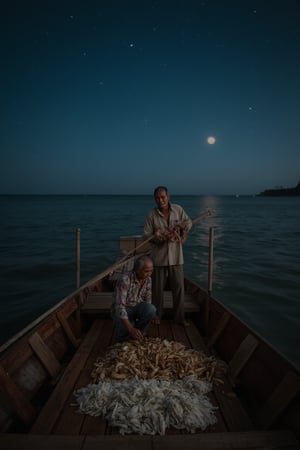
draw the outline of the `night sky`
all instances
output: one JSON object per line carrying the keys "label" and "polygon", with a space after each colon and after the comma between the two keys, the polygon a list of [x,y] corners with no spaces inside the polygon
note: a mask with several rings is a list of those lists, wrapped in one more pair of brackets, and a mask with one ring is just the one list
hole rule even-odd
{"label": "night sky", "polygon": [[1,147],[0,194],[151,194],[157,184],[167,185],[172,194],[255,194],[265,189],[279,186],[292,187],[300,180],[300,1],[294,0],[125,1],[3,0],[0,7],[1,65]]}

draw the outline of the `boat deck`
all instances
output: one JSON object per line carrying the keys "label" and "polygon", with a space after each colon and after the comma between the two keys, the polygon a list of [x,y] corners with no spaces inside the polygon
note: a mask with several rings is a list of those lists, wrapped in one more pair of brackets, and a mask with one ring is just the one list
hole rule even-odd
{"label": "boat deck", "polygon": [[[39,414],[29,434],[24,435],[5,434],[0,437],[1,448],[10,449],[65,449],[91,450],[102,448],[116,448],[139,449],[143,446],[144,450],[173,449],[184,448],[188,450],[198,449],[201,442],[201,449],[240,449],[287,448],[296,450],[298,442],[293,434],[287,431],[257,431],[226,378],[224,384],[215,386],[210,396],[212,403],[218,407],[217,414],[218,421],[216,425],[210,427],[204,432],[189,435],[174,429],[168,429],[166,436],[122,436],[101,417],[94,417],[76,412],[75,400],[73,394],[75,390],[92,382],[91,373],[96,358],[104,354],[109,346],[116,342],[113,324],[111,320],[95,319],[92,325],[53,391],[47,402]],[[181,342],[188,347],[208,352],[205,344],[196,327],[193,323],[188,327],[182,327],[168,320],[163,320],[160,326],[150,325],[149,336]]]}

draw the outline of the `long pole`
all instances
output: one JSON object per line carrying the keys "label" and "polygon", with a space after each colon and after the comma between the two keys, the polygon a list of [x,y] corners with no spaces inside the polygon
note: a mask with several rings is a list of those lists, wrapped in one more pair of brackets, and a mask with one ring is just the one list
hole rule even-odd
{"label": "long pole", "polygon": [[212,292],[213,272],[213,254],[214,232],[214,228],[210,226],[209,231],[209,255],[208,276],[208,292],[206,297],[205,314],[205,323],[206,331],[208,334],[209,316],[210,304],[210,300]]}
{"label": "long pole", "polygon": [[208,277],[208,293],[210,297],[212,292],[213,276],[213,260],[214,240],[214,229],[215,228],[211,227],[209,229],[209,258]]}
{"label": "long pole", "polygon": [[[106,276],[110,274],[127,263],[129,259],[133,258],[138,250],[139,250],[145,245],[153,239],[154,235],[154,234],[144,240],[138,245],[135,248],[131,250],[123,257],[111,266],[96,276],[91,280],[88,282],[92,284],[100,280]],[[198,222],[212,215],[212,211],[207,211],[199,216],[192,220],[193,225]],[[183,224],[187,221],[183,221],[182,224]]]}
{"label": "long pole", "polygon": [[77,228],[76,233],[76,289],[79,289],[80,285],[80,228]]}

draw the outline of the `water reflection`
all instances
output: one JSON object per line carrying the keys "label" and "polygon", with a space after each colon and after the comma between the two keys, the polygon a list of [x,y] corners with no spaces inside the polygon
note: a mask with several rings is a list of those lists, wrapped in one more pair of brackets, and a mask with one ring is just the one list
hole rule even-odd
{"label": "water reflection", "polygon": [[[191,230],[184,249],[186,257],[186,271],[194,280],[202,285],[206,286],[208,282],[209,241],[209,232],[210,228],[214,228],[214,235],[213,244],[218,243],[217,249],[224,238],[223,223],[223,217],[220,202],[220,197],[212,196],[203,196],[198,198],[194,205],[192,212],[194,218],[199,216],[209,209],[213,213],[211,216],[195,224]],[[213,285],[221,288],[224,284],[222,276],[222,267],[228,258],[218,254],[214,249],[213,272]]]}

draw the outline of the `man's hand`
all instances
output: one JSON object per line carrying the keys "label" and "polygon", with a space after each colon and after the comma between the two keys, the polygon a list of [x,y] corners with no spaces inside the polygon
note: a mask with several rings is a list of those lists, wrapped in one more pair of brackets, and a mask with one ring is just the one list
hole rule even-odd
{"label": "man's hand", "polygon": [[167,235],[165,231],[160,229],[159,229],[155,231],[154,235],[157,240],[157,241],[161,243],[166,241],[167,239]]}
{"label": "man's hand", "polygon": [[132,326],[132,325],[128,319],[123,319],[123,323],[126,328],[127,328],[128,332],[131,336],[132,338],[140,341],[143,340],[144,337],[141,331],[138,329]]}
{"label": "man's hand", "polygon": [[170,231],[163,230],[159,229],[154,233],[155,237],[155,238],[159,240],[159,242],[171,241],[172,242],[177,241],[183,243],[186,241],[187,237],[187,231],[184,227],[176,226],[175,228]]}
{"label": "man's hand", "polygon": [[187,235],[187,230],[184,228],[180,226],[176,226],[168,235],[168,240],[173,241],[173,242],[176,241],[183,243],[186,241]]}
{"label": "man's hand", "polygon": [[142,333],[139,329],[132,327],[130,331],[129,332],[133,339],[141,341],[144,337]]}

